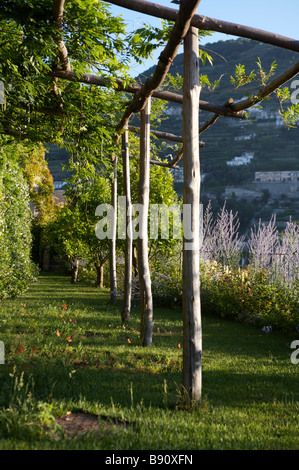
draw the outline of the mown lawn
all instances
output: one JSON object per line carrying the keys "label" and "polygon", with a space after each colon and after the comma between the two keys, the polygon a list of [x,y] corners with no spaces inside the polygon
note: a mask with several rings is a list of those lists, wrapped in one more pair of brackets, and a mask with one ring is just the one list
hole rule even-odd
{"label": "mown lawn", "polygon": [[[129,326],[123,327],[120,318],[121,303],[113,308],[109,303],[108,291],[81,284],[72,285],[68,276],[41,274],[38,281],[20,298],[0,302],[0,340],[5,344],[5,364],[0,366],[0,449],[33,449],[192,450],[199,449],[282,450],[299,448],[298,417],[299,406],[298,391],[298,365],[292,364],[290,358],[292,351],[286,344],[296,339],[277,332],[267,334],[254,327],[216,317],[206,317],[203,311],[203,404],[189,408],[180,397],[182,358],[182,319],[180,310],[156,309],[153,346],[145,349],[139,345],[139,307],[134,305]],[[97,419],[92,431],[80,433],[81,428],[72,436],[64,426],[75,417]]]}

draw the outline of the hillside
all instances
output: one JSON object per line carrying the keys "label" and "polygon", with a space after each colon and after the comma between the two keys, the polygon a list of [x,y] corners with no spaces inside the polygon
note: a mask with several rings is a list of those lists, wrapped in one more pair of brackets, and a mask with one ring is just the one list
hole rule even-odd
{"label": "hillside", "polygon": [[[246,121],[222,117],[200,137],[205,143],[205,148],[201,150],[201,171],[205,176],[202,188],[203,200],[216,197],[215,208],[224,201],[226,187],[242,188],[257,191],[253,183],[255,171],[282,171],[299,170],[299,127],[287,129],[279,115],[279,102],[274,98],[263,102],[262,109],[255,109]],[[276,63],[275,74],[270,80],[287,69],[299,59],[296,53],[272,46],[245,39],[237,39],[208,44],[202,48],[213,57],[213,66],[207,60],[205,66],[201,66],[201,75],[208,75],[210,83],[220,78],[220,84],[213,93],[204,87],[201,93],[201,99],[223,105],[231,96],[236,101],[249,93],[254,94],[259,88],[259,84],[255,81],[235,91],[229,77],[235,74],[236,65],[244,64],[247,76],[253,69],[257,74],[258,68],[256,62],[259,58],[265,71],[269,72],[272,62]],[[247,215],[242,225],[246,226],[253,217],[270,217],[274,210],[282,220],[286,220],[290,215],[299,221],[299,190],[296,194],[285,194],[281,201],[264,196],[264,202],[254,196],[233,197],[231,203],[234,208]],[[181,105],[168,103],[167,118],[160,124],[160,130],[182,135],[182,124]],[[61,171],[61,162],[65,163],[66,155],[52,147],[48,156],[49,166],[55,180],[65,179],[65,173]],[[228,166],[227,162],[246,153],[254,156],[247,166]],[[183,54],[178,54],[170,70],[171,75],[183,74]],[[210,113],[200,111],[201,125],[211,117]],[[142,74],[142,81],[153,73],[154,66]],[[176,184],[177,191],[181,194],[182,184]],[[171,151],[167,150],[161,156],[166,155]],[[239,199],[243,199],[241,208]],[[141,77],[137,77],[137,81],[141,81]]]}
{"label": "hillside", "polygon": [[[254,182],[256,171],[282,171],[299,170],[299,127],[288,129],[279,115],[279,101],[275,98],[271,98],[250,112],[249,119],[245,121],[224,117],[219,118],[217,122],[200,136],[205,143],[205,148],[201,150],[201,171],[205,176],[202,186],[202,198],[205,202],[209,198],[215,199],[214,204],[217,210],[226,198],[231,207],[238,211],[243,222],[243,228],[247,227],[250,221],[255,221],[260,217],[267,219],[271,217],[272,213],[276,213],[278,220],[285,221],[291,216],[299,221],[299,191],[291,193],[287,187],[280,201],[274,197],[277,186],[270,187],[270,198],[267,190],[264,195],[265,187],[257,187]],[[260,87],[257,81],[235,90],[230,79],[235,73],[236,64],[244,64],[247,76],[253,70],[258,74],[258,67],[256,63],[259,58],[266,73],[270,70],[271,65],[275,60],[276,66],[275,73],[269,80],[282,73],[298,60],[298,54],[269,45],[245,39],[237,39],[208,44],[203,49],[213,57],[213,66],[207,60],[205,66],[201,66],[201,74],[208,76],[210,83],[221,78],[219,86],[212,92],[203,87],[200,99],[221,105],[231,97],[236,101],[250,94],[254,94]],[[182,135],[182,125],[181,106],[169,102],[167,114],[169,119],[162,122],[160,130]],[[231,167],[226,163],[246,153],[253,156],[249,165]],[[172,75],[183,74],[183,53],[176,57],[170,71]],[[211,117],[210,113],[200,111],[201,125]],[[142,75],[143,79],[153,73],[154,68],[150,68]],[[177,192],[182,193],[182,184],[176,184]]]}
{"label": "hillside", "polygon": [[[254,152],[255,157],[250,168],[252,174],[256,171],[285,170],[298,169],[299,161],[299,133],[297,128],[288,130],[282,123],[278,115],[279,107],[279,102],[275,98],[266,101],[262,105],[264,111],[255,109],[250,115],[250,119],[246,121],[222,117],[201,136],[207,145],[201,152],[201,158],[202,170],[205,174],[214,170],[214,175],[220,165],[223,178],[222,185],[232,182],[226,172],[230,172],[225,162],[245,152]],[[271,79],[285,70],[299,58],[295,53],[272,46],[245,39],[221,41],[203,47],[213,58],[213,67],[206,60],[206,65],[201,67],[201,74],[209,76],[210,84],[222,76],[219,86],[213,93],[204,88],[201,93],[201,99],[222,105],[231,97],[236,101],[246,96],[247,93],[253,94],[259,89],[259,85],[253,82],[235,91],[229,78],[235,73],[236,64],[244,64],[247,75],[253,70],[257,71],[256,61],[259,57],[266,72],[268,72],[273,62],[277,64],[275,74]],[[181,106],[169,103],[169,119],[161,123],[161,129],[181,135],[182,129]],[[178,74],[183,75],[183,53],[176,57],[170,71],[172,75]],[[210,113],[201,110],[200,115],[201,125],[211,117]],[[153,73],[153,67],[143,74],[143,78]]]}

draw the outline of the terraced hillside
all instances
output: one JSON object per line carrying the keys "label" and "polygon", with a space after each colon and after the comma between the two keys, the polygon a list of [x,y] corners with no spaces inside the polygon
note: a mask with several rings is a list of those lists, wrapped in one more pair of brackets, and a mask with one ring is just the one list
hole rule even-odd
{"label": "terraced hillside", "polygon": [[[263,102],[262,109],[257,108],[250,112],[249,119],[245,121],[222,117],[200,137],[207,144],[201,151],[201,171],[205,176],[202,187],[203,200],[214,198],[215,207],[220,207],[226,197],[225,189],[229,187],[243,188],[255,191],[254,176],[256,171],[280,171],[299,170],[299,131],[298,127],[288,129],[283,123],[279,113],[279,102],[275,97]],[[298,54],[269,45],[245,39],[237,39],[208,44],[203,48],[213,59],[213,65],[206,61],[205,66],[201,66],[201,75],[207,75],[211,84],[216,80],[220,80],[219,86],[212,92],[206,87],[202,90],[201,99],[223,105],[231,96],[236,101],[249,94],[255,94],[259,88],[257,59],[261,62],[263,68],[267,74],[275,61],[276,66],[274,74],[270,80],[284,71],[298,60]],[[234,199],[228,201],[244,218],[243,226],[247,226],[249,222],[260,217],[269,218],[274,211],[282,221],[288,220],[289,215],[299,221],[299,191],[297,199],[295,193],[278,201],[267,197],[262,198],[247,197],[241,202]],[[161,123],[160,130],[182,135],[182,125],[181,104],[168,103],[167,118]],[[67,175],[61,166],[67,162],[67,153],[51,147],[48,156],[49,166],[55,180],[65,179]],[[235,90],[231,80],[238,64],[244,64],[247,76],[253,70],[256,74],[256,80]],[[226,163],[245,153],[253,156],[249,164],[242,166],[230,166]],[[183,54],[179,54],[174,61],[169,73],[183,75]],[[136,79],[142,81],[153,72],[154,68],[150,68]],[[209,119],[211,115],[203,110],[200,114],[201,124]],[[182,186],[179,182],[176,186],[178,193],[182,193]],[[169,149],[164,149],[162,157],[170,153]],[[177,88],[177,92],[183,91]],[[287,101],[286,106],[291,104]]]}

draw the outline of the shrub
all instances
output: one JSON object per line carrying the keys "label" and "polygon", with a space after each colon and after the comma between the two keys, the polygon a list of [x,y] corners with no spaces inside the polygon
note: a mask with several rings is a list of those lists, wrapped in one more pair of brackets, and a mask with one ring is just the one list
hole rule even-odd
{"label": "shrub", "polygon": [[[281,329],[287,331],[294,331],[299,323],[299,282],[297,281],[290,287],[283,283],[273,283],[271,272],[264,270],[257,272],[251,267],[240,269],[230,270],[213,260],[202,262],[201,267],[201,299],[202,315],[210,314],[240,321],[260,327],[271,325],[273,329]],[[155,304],[170,307],[182,307],[182,275],[180,263],[173,259],[167,261],[163,266],[157,265],[152,275],[152,290]]]}
{"label": "shrub", "polygon": [[167,258],[167,260],[163,259],[164,260],[154,261],[151,275],[152,287],[152,293],[154,301],[156,305],[174,307],[180,307],[182,304],[182,270],[180,256],[174,255]]}
{"label": "shrub", "polygon": [[218,270],[213,266],[206,264],[202,269],[201,285],[202,303],[203,312],[219,315],[223,317],[232,318],[259,326],[271,325],[273,328],[293,331],[299,323],[299,282],[297,281],[290,287],[282,283],[272,283],[271,272],[264,270],[256,272],[250,267],[242,270],[228,271]]}

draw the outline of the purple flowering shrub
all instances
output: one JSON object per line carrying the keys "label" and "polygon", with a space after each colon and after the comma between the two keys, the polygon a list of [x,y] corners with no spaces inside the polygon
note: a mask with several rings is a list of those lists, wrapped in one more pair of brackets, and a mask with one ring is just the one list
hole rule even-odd
{"label": "purple flowering shrub", "polygon": [[[247,240],[238,234],[239,224],[237,216],[226,209],[225,204],[215,220],[209,203],[203,218],[203,237],[201,251],[201,302],[203,314],[212,314],[227,318],[234,319],[262,327],[271,326],[267,331],[274,329],[280,329],[294,331],[299,324],[299,226],[290,220],[286,225],[284,232],[279,233],[274,215],[268,224],[260,222],[252,228]],[[182,281],[181,258],[177,257],[158,263],[152,271],[152,288],[155,304],[169,306],[181,306],[182,296]],[[245,265],[244,258],[249,259]]]}

